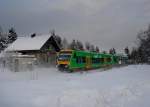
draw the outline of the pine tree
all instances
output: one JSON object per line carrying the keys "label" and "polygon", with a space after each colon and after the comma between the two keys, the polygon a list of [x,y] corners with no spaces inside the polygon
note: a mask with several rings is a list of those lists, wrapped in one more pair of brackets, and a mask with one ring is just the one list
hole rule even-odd
{"label": "pine tree", "polygon": [[127,46],[124,50],[125,54],[128,55],[129,55],[129,50]]}
{"label": "pine tree", "polygon": [[62,40],[60,36],[55,34],[55,30],[52,30],[51,33],[51,37],[52,35],[55,40],[58,46],[61,48],[63,47],[62,44]]}
{"label": "pine tree", "polygon": [[70,47],[69,45],[70,49],[76,50],[77,49],[77,45],[75,40],[73,40],[70,45]]}
{"label": "pine tree", "polygon": [[94,45],[90,45],[90,50],[91,52],[95,52],[95,48]]}
{"label": "pine tree", "polygon": [[113,51],[114,50],[110,49],[109,52],[109,54],[113,54],[112,50]]}
{"label": "pine tree", "polygon": [[7,43],[7,39],[5,37],[1,37],[0,40],[0,52],[5,49],[8,45]]}
{"label": "pine tree", "polygon": [[85,44],[86,51],[87,49],[89,52],[90,48],[90,44],[91,43],[87,42]]}
{"label": "pine tree", "polygon": [[83,45],[81,41],[77,40],[76,45],[78,50],[84,50]]}
{"label": "pine tree", "polygon": [[0,52],[4,49],[3,40],[0,36]]}
{"label": "pine tree", "polygon": [[5,36],[4,35],[2,28],[0,26],[0,52],[6,48],[6,47],[7,42],[5,41],[7,41]]}
{"label": "pine tree", "polygon": [[103,51],[102,53],[107,54],[107,51]]}
{"label": "pine tree", "polygon": [[116,51],[114,47],[112,50],[113,55],[114,54],[116,54]]}
{"label": "pine tree", "polygon": [[99,49],[97,45],[96,47],[96,52],[100,53],[99,52]]}
{"label": "pine tree", "polygon": [[139,41],[138,53],[139,57],[141,60],[141,62],[150,62],[150,25],[147,27],[149,28],[144,31],[141,31],[138,35],[137,37]]}
{"label": "pine tree", "polygon": [[62,40],[60,36],[59,35],[55,35],[57,41],[60,46],[62,46]]}
{"label": "pine tree", "polygon": [[10,28],[9,30],[8,39],[8,43],[13,43],[17,38],[17,34],[14,28]]}
{"label": "pine tree", "polygon": [[0,39],[2,36],[3,31],[1,25],[0,27]]}
{"label": "pine tree", "polygon": [[130,59],[133,60],[131,61],[135,63],[140,62],[138,50],[135,48],[133,48],[130,55]]}
{"label": "pine tree", "polygon": [[69,46],[68,47],[68,42],[66,38],[65,37],[62,41],[62,47],[63,49],[67,49]]}

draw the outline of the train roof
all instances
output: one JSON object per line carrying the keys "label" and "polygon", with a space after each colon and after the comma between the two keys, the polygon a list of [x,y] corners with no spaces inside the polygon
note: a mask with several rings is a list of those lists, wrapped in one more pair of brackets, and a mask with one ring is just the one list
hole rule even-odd
{"label": "train roof", "polygon": [[87,51],[81,50],[76,50],[68,49],[64,49],[66,50],[61,50],[60,53],[63,53],[68,52],[66,53],[70,52],[68,53],[77,52],[81,54],[85,53],[84,54],[98,55],[99,57],[99,55],[104,56],[109,56],[107,57],[112,56],[118,56],[116,54],[114,55],[106,53],[100,53]]}

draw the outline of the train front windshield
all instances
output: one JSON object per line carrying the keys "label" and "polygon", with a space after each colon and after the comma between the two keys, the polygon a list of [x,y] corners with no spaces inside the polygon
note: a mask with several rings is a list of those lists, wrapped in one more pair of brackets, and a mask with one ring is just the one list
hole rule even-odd
{"label": "train front windshield", "polygon": [[69,61],[71,56],[71,54],[60,54],[58,57],[58,61]]}

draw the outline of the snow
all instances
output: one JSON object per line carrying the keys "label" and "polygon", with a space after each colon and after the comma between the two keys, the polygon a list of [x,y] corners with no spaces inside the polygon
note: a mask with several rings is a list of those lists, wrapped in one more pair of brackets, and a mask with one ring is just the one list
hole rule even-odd
{"label": "snow", "polygon": [[149,79],[150,71],[150,65],[132,65],[118,68],[113,68],[109,70],[104,71],[101,69],[80,73],[81,72],[71,73],[64,73],[60,72],[55,68],[35,68],[34,71],[20,72],[10,72],[9,70],[1,68],[0,77],[0,107],[149,107],[150,103],[149,101],[150,97],[150,77]]}
{"label": "snow", "polygon": [[0,58],[5,57],[5,53],[2,51],[0,54]]}
{"label": "snow", "polygon": [[32,38],[30,37],[18,37],[18,39],[9,46],[6,50],[6,51],[10,51],[25,50],[40,50],[40,49],[50,37],[50,35],[38,35]]}

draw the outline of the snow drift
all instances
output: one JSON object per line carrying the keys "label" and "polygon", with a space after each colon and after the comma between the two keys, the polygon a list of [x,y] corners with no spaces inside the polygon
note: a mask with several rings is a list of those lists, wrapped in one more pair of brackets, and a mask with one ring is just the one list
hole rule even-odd
{"label": "snow drift", "polygon": [[103,72],[99,69],[86,72],[82,73],[62,73],[58,71],[54,68],[45,68],[35,69],[34,71],[20,72],[11,72],[5,69],[1,69],[0,76],[0,106],[3,107],[142,107],[149,107],[150,103],[148,99],[150,98],[150,77],[149,79],[150,71],[150,65],[131,65],[126,67],[118,68],[114,68]]}

